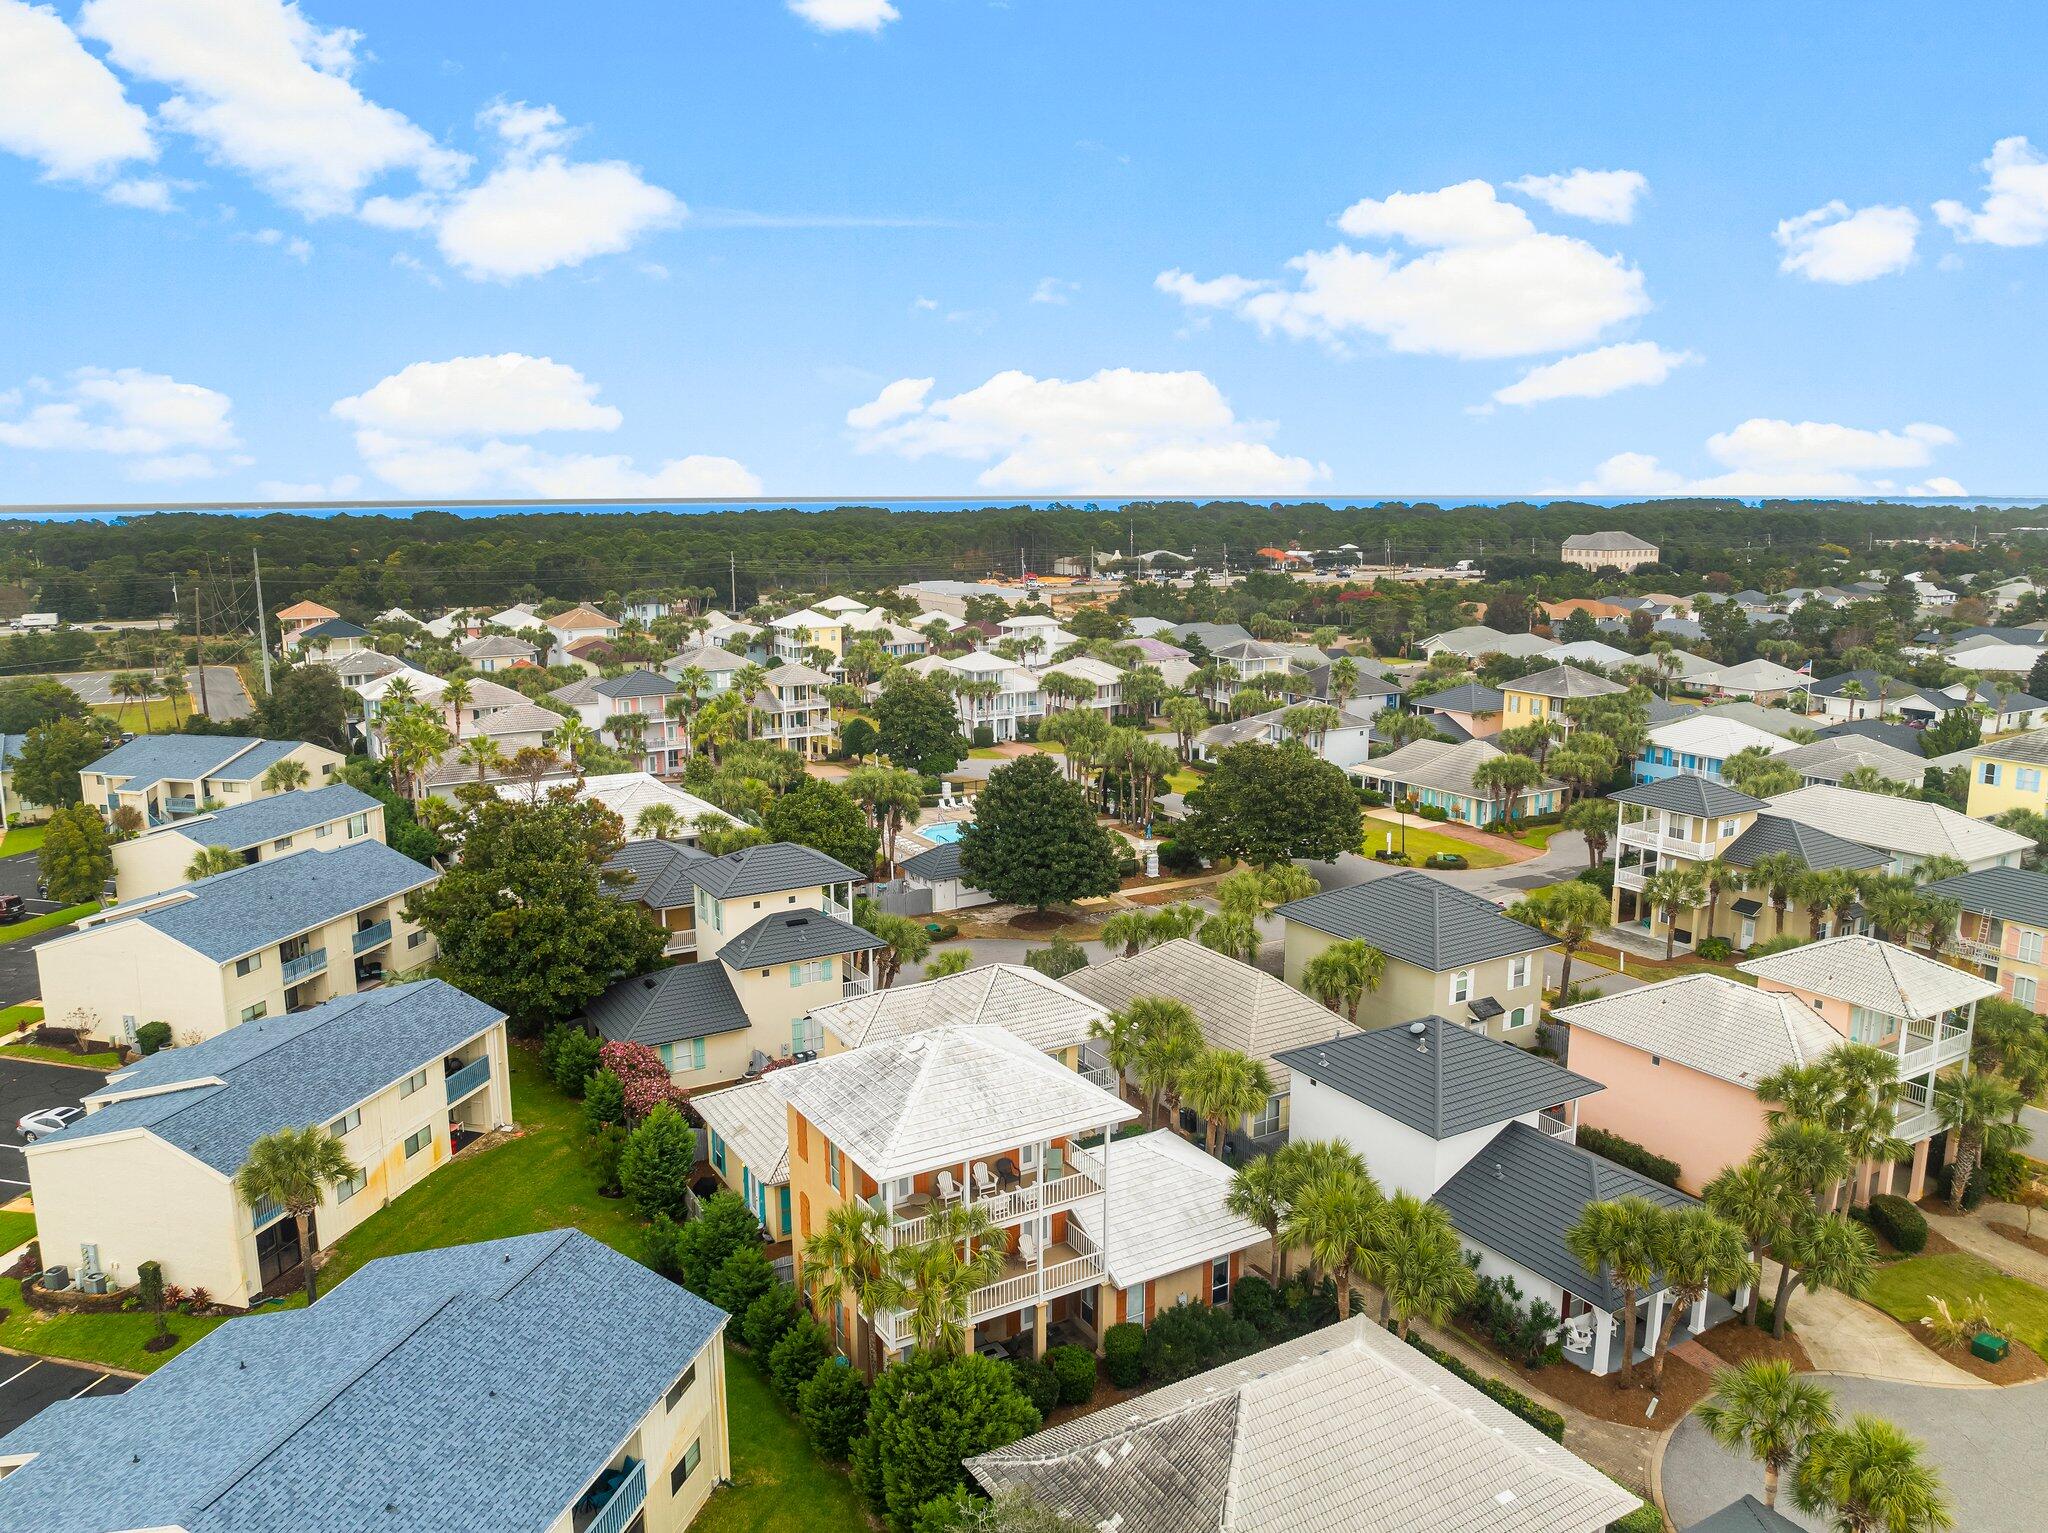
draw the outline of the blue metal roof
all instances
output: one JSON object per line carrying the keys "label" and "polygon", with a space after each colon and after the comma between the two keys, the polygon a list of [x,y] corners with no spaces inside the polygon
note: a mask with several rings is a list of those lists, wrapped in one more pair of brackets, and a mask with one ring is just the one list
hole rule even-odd
{"label": "blue metal roof", "polygon": [[[349,912],[422,886],[436,878],[434,872],[381,843],[366,841],[316,856],[279,858],[244,866],[181,887],[170,901],[130,916],[216,961],[225,962],[314,928]],[[117,920],[123,907],[116,906],[110,916]]]}
{"label": "blue metal roof", "polygon": [[202,845],[245,849],[325,823],[379,807],[377,800],[348,784],[335,784],[328,787],[283,793],[175,822],[176,833]]}
{"label": "blue metal roof", "polygon": [[301,1012],[244,1023],[197,1045],[161,1051],[116,1074],[86,1101],[147,1090],[158,1094],[112,1101],[42,1143],[68,1143],[141,1128],[230,1177],[243,1165],[253,1142],[276,1129],[325,1123],[422,1067],[434,1066],[459,1046],[503,1019],[503,1014],[442,981],[429,980],[338,998]]}
{"label": "blue metal roof", "polygon": [[374,1260],[310,1308],[252,1316],[222,1326],[126,1393],[55,1404],[0,1441],[0,1454],[37,1456],[0,1482],[0,1526],[56,1533],[176,1526],[190,1533],[244,1533],[257,1529],[350,1533],[372,1528],[422,1533],[540,1533],[564,1516],[672,1383],[720,1337],[724,1312],[579,1231],[562,1230]]}

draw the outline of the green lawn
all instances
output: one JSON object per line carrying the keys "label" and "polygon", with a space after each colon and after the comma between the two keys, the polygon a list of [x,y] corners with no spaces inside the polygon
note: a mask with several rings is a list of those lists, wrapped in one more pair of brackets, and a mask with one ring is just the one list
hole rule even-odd
{"label": "green lawn", "polygon": [[842,1471],[816,1456],[801,1426],[781,1409],[754,1359],[729,1345],[727,1350],[728,1408],[733,1459],[732,1484],[716,1491],[692,1525],[693,1533],[834,1533],[868,1527],[865,1506]]}
{"label": "green lawn", "polygon": [[157,698],[149,701],[146,706],[139,702],[130,702],[97,706],[92,710],[96,714],[114,720],[118,728],[129,733],[176,732],[194,709],[188,701],[174,701]]}
{"label": "green lawn", "polygon": [[1164,781],[1164,791],[1186,795],[1202,782],[1204,776],[1190,768],[1184,768],[1169,774]]}
{"label": "green lawn", "polygon": [[[1507,855],[1486,846],[1466,842],[1428,828],[1426,823],[1411,817],[1405,831],[1405,846],[1408,854],[1418,865],[1429,856],[1439,853],[1450,853],[1465,857],[1471,868],[1490,868],[1506,865],[1510,860]],[[1365,819],[1365,851],[1368,856],[1388,846],[1388,833],[1392,835],[1392,847],[1398,852],[1404,845],[1404,832],[1398,823],[1369,815]]]}
{"label": "green lawn", "polygon": [[1561,824],[1553,823],[1525,828],[1517,832],[1513,839],[1525,846],[1539,850],[1547,850],[1551,839],[1565,828]]}
{"label": "green lawn", "polygon": [[102,1071],[112,1070],[121,1063],[119,1054],[112,1052],[78,1054],[70,1050],[30,1044],[18,1044],[7,1046],[7,1057],[29,1059]]}
{"label": "green lawn", "polygon": [[138,1372],[149,1372],[163,1365],[192,1342],[226,1322],[226,1317],[195,1318],[174,1313],[166,1318],[178,1345],[152,1354],[143,1345],[155,1333],[152,1317],[138,1312],[103,1314],[55,1314],[32,1309],[23,1304],[18,1281],[0,1278],[0,1308],[7,1311],[6,1319],[0,1322],[0,1345],[18,1350]]}
{"label": "green lawn", "polygon": [[68,925],[85,916],[96,912],[101,906],[95,901],[60,909],[32,917],[5,927],[0,927],[0,943],[12,942],[42,934],[56,928]]}
{"label": "green lawn", "polygon": [[8,1252],[25,1243],[33,1236],[35,1229],[34,1215],[30,1212],[0,1210],[0,1255]]}
{"label": "green lawn", "polygon": [[535,1050],[516,1046],[511,1050],[513,1114],[525,1132],[519,1137],[483,1151],[467,1151],[341,1238],[321,1276],[329,1287],[370,1260],[392,1254],[507,1237],[571,1225],[637,1259],[642,1254],[641,1225],[625,1202],[601,1197],[586,1155],[579,1103],[566,1098],[541,1074]]}
{"label": "green lawn", "polygon": [[1924,1336],[1918,1321],[1932,1310],[1931,1297],[1945,1297],[1953,1307],[1960,1298],[1984,1296],[1995,1325],[2002,1333],[2025,1343],[2039,1354],[2048,1355],[2048,1291],[2002,1272],[1976,1255],[1961,1251],[1918,1256],[1878,1267],[1865,1299]]}
{"label": "green lawn", "polygon": [[40,1005],[30,1004],[20,1004],[0,1010],[0,1035],[11,1033],[43,1020],[44,1012]]}
{"label": "green lawn", "polygon": [[43,824],[18,825],[6,831],[4,841],[0,841],[0,856],[9,856],[39,850],[43,842],[46,828]]}

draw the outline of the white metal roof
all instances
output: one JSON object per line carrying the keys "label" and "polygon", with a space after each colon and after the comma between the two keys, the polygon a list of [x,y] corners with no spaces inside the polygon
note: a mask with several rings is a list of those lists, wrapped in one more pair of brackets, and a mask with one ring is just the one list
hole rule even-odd
{"label": "white metal roof", "polygon": [[1770,799],[1770,812],[1834,833],[1848,835],[1863,844],[1914,857],[1953,856],[1975,868],[2033,849],[2032,838],[1925,801],[1861,792],[1829,784],[1814,784]]}
{"label": "white metal roof", "polygon": [[1076,1165],[1101,1177],[1103,1156],[1108,1156],[1108,1230],[1105,1238],[1101,1204],[1090,1199],[1069,1215],[1103,1251],[1108,1276],[1122,1289],[1265,1244],[1268,1238],[1261,1226],[1230,1212],[1225,1205],[1233,1174],[1231,1168],[1168,1129],[1110,1142],[1106,1149],[1074,1153]]}
{"label": "white metal roof", "polygon": [[1734,691],[1785,691],[1802,689],[1809,680],[1806,676],[1769,660],[1758,658],[1740,664],[1698,673],[1686,679],[1691,682]]}
{"label": "white metal roof", "polygon": [[1709,973],[1685,976],[1597,998],[1558,1010],[1554,1016],[1572,1026],[1747,1088],[1783,1066],[1811,1064],[1844,1041],[1826,1022],[1791,995],[1763,991],[1722,975]]}
{"label": "white metal roof", "polygon": [[772,1186],[788,1182],[788,1108],[782,1097],[771,1088],[768,1077],[691,1097],[691,1104],[712,1132],[723,1140],[753,1174],[756,1181]]}
{"label": "white metal roof", "polygon": [[1049,1052],[1076,1046],[1088,1039],[1092,1025],[1108,1016],[1106,1007],[1025,965],[995,964],[912,985],[900,985],[839,1001],[813,1010],[809,1016],[850,1049],[958,1023],[991,1023],[1006,1029],[1036,1049]]}
{"label": "white metal roof", "polygon": [[1893,1017],[1924,1019],[2000,993],[1997,984],[1874,937],[1849,934],[1739,963],[1740,971],[1808,993],[1841,1000]]}
{"label": "white metal roof", "polygon": [[1774,755],[1795,749],[1793,742],[1733,719],[1697,713],[1657,726],[1649,731],[1648,739],[1657,746],[1723,761],[1745,748],[1760,747]]}

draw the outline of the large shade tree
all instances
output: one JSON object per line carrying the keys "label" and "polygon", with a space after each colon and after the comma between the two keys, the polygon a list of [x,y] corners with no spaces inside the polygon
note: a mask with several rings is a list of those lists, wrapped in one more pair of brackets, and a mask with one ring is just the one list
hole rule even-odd
{"label": "large shade tree", "polygon": [[1273,866],[1299,858],[1326,862],[1358,850],[1362,833],[1359,803],[1342,771],[1295,743],[1276,746],[1251,741],[1224,751],[1207,777],[1189,794],[1183,839],[1211,858],[1231,857],[1259,866]]}
{"label": "large shade tree", "polygon": [[1004,902],[1038,908],[1116,892],[1120,843],[1099,825],[1082,789],[1064,779],[1050,757],[1033,754],[994,772],[977,802],[976,819],[960,838],[962,880]]}

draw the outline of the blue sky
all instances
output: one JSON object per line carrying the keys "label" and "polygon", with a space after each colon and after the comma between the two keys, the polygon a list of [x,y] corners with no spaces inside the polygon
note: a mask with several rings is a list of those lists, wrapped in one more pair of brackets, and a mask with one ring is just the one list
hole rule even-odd
{"label": "blue sky", "polygon": [[0,0],[0,502],[357,497],[1508,493],[2029,493],[2042,490],[2040,337],[2048,331],[2048,134],[2038,76],[2048,25],[2037,6],[1859,6],[1854,22],[1798,7],[1082,3],[1078,0],[752,0],[418,6],[344,0]]}

